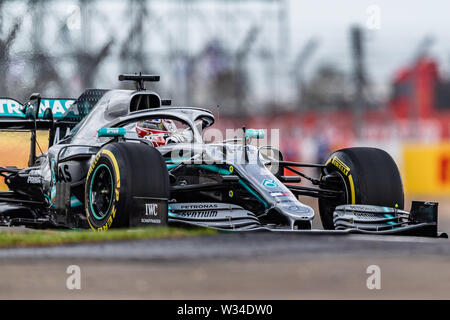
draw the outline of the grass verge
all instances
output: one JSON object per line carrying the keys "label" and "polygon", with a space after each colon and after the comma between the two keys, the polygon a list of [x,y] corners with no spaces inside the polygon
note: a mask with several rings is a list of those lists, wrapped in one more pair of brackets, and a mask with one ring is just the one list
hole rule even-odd
{"label": "grass verge", "polygon": [[216,234],[215,230],[203,228],[194,228],[190,229],[170,227],[146,227],[148,228],[122,229],[109,230],[105,232],[94,232],[90,230],[68,230],[60,231],[50,230],[26,231],[22,232],[12,231],[0,231],[0,247],[23,246],[33,246],[56,245],[75,243],[115,241],[124,240],[157,239],[155,238],[172,238],[205,235]]}

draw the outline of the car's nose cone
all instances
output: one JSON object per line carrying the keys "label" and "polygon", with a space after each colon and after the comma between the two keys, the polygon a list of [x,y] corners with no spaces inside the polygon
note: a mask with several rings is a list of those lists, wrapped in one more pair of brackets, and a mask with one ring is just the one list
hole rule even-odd
{"label": "car's nose cone", "polygon": [[313,218],[315,214],[313,209],[310,207],[299,202],[291,202],[293,203],[288,203],[280,205],[279,206],[279,207],[283,213],[288,214],[289,216],[304,220],[309,220]]}

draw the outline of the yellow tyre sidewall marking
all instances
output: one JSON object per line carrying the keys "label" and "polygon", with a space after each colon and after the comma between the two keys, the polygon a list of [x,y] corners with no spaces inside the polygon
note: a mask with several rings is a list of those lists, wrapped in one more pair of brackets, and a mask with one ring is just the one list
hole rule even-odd
{"label": "yellow tyre sidewall marking", "polygon": [[85,209],[86,208],[87,219],[90,226],[92,230],[97,231],[105,231],[109,229],[112,224],[117,212],[117,209],[115,203],[119,201],[120,189],[120,173],[118,163],[113,153],[109,150],[105,149],[98,153],[91,166],[88,173],[87,178],[88,182],[89,177],[97,163],[99,159],[102,154],[106,156],[110,159],[113,164],[114,169],[116,178],[115,196],[115,200],[112,207],[110,216],[106,223],[102,227],[96,228],[92,225],[89,219],[89,214],[88,205],[90,204],[86,203]]}
{"label": "yellow tyre sidewall marking", "polygon": [[349,174],[351,168],[347,165],[340,159],[336,156],[329,158],[325,165],[327,165],[330,163],[346,176],[347,176],[350,186],[351,205],[356,203],[356,197],[354,184],[353,179],[351,174]]}
{"label": "yellow tyre sidewall marking", "polygon": [[348,177],[350,185],[351,195],[351,203],[354,204],[355,204],[355,191],[353,179],[351,173]]}

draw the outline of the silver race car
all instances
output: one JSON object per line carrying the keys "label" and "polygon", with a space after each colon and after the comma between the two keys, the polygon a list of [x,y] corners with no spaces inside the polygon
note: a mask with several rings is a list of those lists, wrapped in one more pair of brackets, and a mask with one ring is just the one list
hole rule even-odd
{"label": "silver race car", "polygon": [[[437,231],[437,202],[413,202],[410,212],[404,211],[404,198],[401,178],[395,162],[385,151],[373,148],[349,148],[334,152],[324,164],[310,164],[284,161],[281,151],[271,146],[255,146],[253,142],[264,137],[264,130],[242,128],[241,137],[206,144],[203,139],[204,131],[214,124],[212,112],[199,108],[170,106],[170,100],[162,100],[157,93],[144,89],[145,81],[159,81],[159,76],[139,75],[120,75],[119,80],[136,82],[136,90],[86,90],[68,109],[63,115],[56,117],[50,108],[42,108],[45,99],[34,93],[28,102],[20,107],[21,116],[13,115],[0,118],[0,130],[30,130],[31,144],[28,168],[0,167],[0,173],[10,191],[0,192],[0,225],[7,226],[23,225],[35,228],[91,228],[98,231],[139,226],[175,224],[203,226],[224,230],[247,231],[256,230],[315,233],[330,232],[340,234],[354,233],[397,234],[435,237],[444,235]],[[325,230],[311,230],[315,210],[299,201],[299,195],[318,198],[320,217]],[[36,130],[49,130],[49,151],[36,156]],[[315,168],[316,178],[304,173],[303,168]]]}

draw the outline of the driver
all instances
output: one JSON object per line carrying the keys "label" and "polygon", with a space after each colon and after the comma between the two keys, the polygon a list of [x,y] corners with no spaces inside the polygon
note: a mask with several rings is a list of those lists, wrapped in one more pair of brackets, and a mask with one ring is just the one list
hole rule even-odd
{"label": "driver", "polygon": [[141,121],[136,124],[136,131],[139,137],[147,140],[151,141],[154,147],[164,146],[164,145],[172,143],[178,143],[189,142],[192,136],[189,129],[187,129],[182,132],[177,132],[177,128],[173,120],[166,119],[153,119]]}

